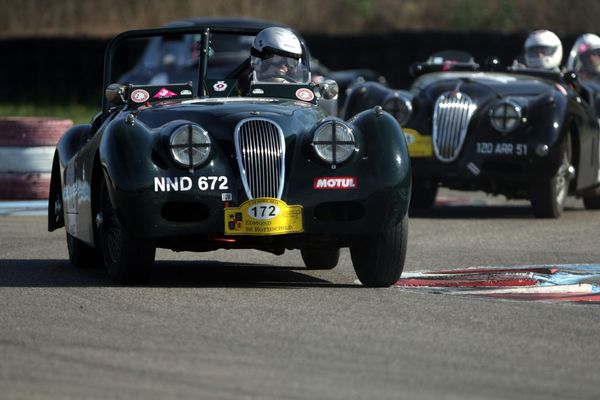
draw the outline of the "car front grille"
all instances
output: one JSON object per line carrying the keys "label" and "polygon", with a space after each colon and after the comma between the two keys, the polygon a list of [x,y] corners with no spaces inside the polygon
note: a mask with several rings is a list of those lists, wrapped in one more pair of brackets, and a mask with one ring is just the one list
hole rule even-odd
{"label": "car front grille", "polygon": [[475,110],[475,106],[469,96],[461,92],[455,91],[441,94],[435,104],[433,118],[433,141],[434,153],[439,160],[445,162],[452,162],[458,157],[465,140],[470,120]]}
{"label": "car front grille", "polygon": [[281,127],[272,121],[264,118],[250,118],[241,121],[235,128],[235,141],[236,153],[242,181],[246,194],[249,199],[261,197],[271,197],[280,199],[282,194],[285,171],[285,144],[284,137]]}

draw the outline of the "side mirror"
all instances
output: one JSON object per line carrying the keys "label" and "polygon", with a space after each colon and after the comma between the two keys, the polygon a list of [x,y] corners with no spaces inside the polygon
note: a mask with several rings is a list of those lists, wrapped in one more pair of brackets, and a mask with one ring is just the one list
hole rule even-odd
{"label": "side mirror", "polygon": [[579,84],[578,80],[579,78],[576,72],[572,71],[567,71],[563,76],[566,83],[575,87],[576,86]]}
{"label": "side mirror", "polygon": [[409,74],[413,77],[417,77],[424,73],[424,67],[422,63],[418,62],[415,62],[409,65]]}
{"label": "side mirror", "polygon": [[105,96],[107,103],[111,106],[115,106],[120,105],[126,103],[125,96],[126,89],[127,87],[121,84],[113,83],[108,86],[105,90]]}
{"label": "side mirror", "polygon": [[333,80],[328,79],[319,84],[319,86],[322,98],[328,100],[334,99],[338,94],[339,92],[339,88],[337,83]]}
{"label": "side mirror", "polygon": [[496,71],[500,70],[503,66],[503,65],[499,58],[494,56],[491,56],[485,59],[484,66],[485,70],[490,71]]}

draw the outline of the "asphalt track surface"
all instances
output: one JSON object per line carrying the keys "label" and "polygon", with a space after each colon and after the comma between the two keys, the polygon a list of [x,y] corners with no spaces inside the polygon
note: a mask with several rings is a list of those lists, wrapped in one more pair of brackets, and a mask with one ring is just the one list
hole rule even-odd
{"label": "asphalt track surface", "polygon": [[[72,268],[67,260],[64,230],[48,233],[43,215],[0,215],[0,398],[5,399],[192,399],[600,399],[600,305],[503,300],[397,288],[368,289],[358,285],[346,250],[336,270],[316,272],[304,270],[299,252],[291,251],[280,257],[255,251],[225,251],[201,254],[160,251],[149,284],[139,287],[117,287],[111,284],[102,270]],[[570,264],[600,264],[600,212],[585,211],[580,201],[573,200],[560,220],[534,220],[526,203],[492,199],[479,195],[449,195],[432,211],[411,215],[405,272],[467,267]]]}

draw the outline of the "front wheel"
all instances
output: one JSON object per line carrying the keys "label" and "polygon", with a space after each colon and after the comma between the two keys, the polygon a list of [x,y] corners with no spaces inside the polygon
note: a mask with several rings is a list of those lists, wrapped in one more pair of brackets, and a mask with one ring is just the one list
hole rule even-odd
{"label": "front wheel", "polygon": [[392,228],[383,232],[376,234],[364,236],[350,247],[351,257],[357,277],[365,287],[389,287],[398,281],[403,270],[406,254],[406,250],[408,231],[408,218],[406,215],[399,224]]}
{"label": "front wheel", "polygon": [[101,194],[100,221],[101,219],[100,233],[101,245],[105,267],[111,279],[117,284],[139,284],[145,282],[155,258],[155,247],[145,241],[132,237],[121,223],[114,208],[111,203],[106,185],[102,180]]}
{"label": "front wheel", "polygon": [[410,208],[415,209],[419,209],[423,210],[432,208],[435,203],[436,195],[437,197],[438,187],[437,183],[432,182],[428,181],[413,181],[411,193]]}
{"label": "front wheel", "polygon": [[600,188],[597,188],[593,190],[586,193],[583,197],[583,202],[586,209],[595,210],[596,210],[600,209]]}
{"label": "front wheel", "polygon": [[340,248],[308,248],[306,249],[301,249],[302,258],[307,269],[312,270],[327,270],[335,268],[338,264],[340,253]]}
{"label": "front wheel", "polygon": [[571,148],[570,141],[567,137],[562,163],[555,175],[548,180],[534,184],[531,189],[531,203],[534,215],[538,218],[558,218],[563,212],[569,189],[570,182],[573,178],[575,174],[574,168],[571,164]]}
{"label": "front wheel", "polygon": [[600,209],[600,197],[586,196],[583,197],[583,202],[586,209],[595,210],[596,210]]}

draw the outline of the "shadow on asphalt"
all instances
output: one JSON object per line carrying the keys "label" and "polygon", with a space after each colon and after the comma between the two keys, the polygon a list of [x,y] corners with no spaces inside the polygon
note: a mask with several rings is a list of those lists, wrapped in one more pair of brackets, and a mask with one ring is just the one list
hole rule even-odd
{"label": "shadow on asphalt", "polygon": [[[281,289],[323,287],[328,288],[355,288],[361,285],[337,284],[307,274],[305,268],[273,266],[253,264],[226,263],[215,261],[157,261],[152,268],[147,282],[136,287],[227,288],[260,288]],[[115,287],[103,269],[84,268],[80,269],[73,267],[68,260],[0,260],[0,287]]]}
{"label": "shadow on asphalt", "polygon": [[[530,206],[502,205],[455,205],[451,206],[436,206],[430,209],[410,209],[409,214],[410,218],[450,219],[509,219],[513,218],[522,219],[538,219],[534,216]],[[578,208],[571,208],[567,207],[564,212],[569,213],[585,211],[584,209]]]}

